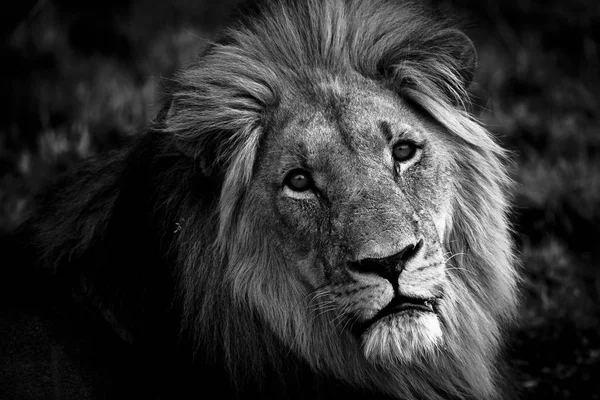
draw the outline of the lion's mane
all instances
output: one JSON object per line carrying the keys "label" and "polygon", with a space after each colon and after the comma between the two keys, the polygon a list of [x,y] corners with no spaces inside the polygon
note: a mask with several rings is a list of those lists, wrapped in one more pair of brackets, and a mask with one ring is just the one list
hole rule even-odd
{"label": "lion's mane", "polygon": [[[101,307],[107,320],[125,337],[133,341],[156,327],[155,315],[161,311],[181,322],[181,334],[191,339],[198,363],[222,365],[236,388],[250,384],[262,389],[277,381],[280,389],[305,390],[292,380],[300,376],[326,388],[330,380],[371,392],[407,399],[470,398],[492,399],[501,397],[502,377],[500,356],[506,327],[510,325],[516,306],[516,275],[514,253],[507,220],[509,179],[506,172],[505,153],[469,114],[467,85],[471,79],[475,61],[470,42],[458,30],[409,3],[382,0],[360,1],[338,0],[278,1],[254,9],[244,20],[223,33],[196,62],[178,74],[169,92],[170,100],[151,128],[131,150],[88,163],[47,200],[36,222],[36,240],[46,262],[59,270],[80,271],[82,278],[77,280],[80,296]],[[271,233],[262,231],[253,214],[247,212],[248,192],[264,135],[272,123],[270,111],[278,106],[283,92],[305,91],[308,84],[323,73],[343,76],[352,72],[385,84],[444,126],[459,150],[453,155],[459,180],[444,250],[457,255],[447,262],[449,286],[444,313],[445,346],[431,359],[416,359],[413,364],[375,367],[367,362],[350,334],[333,334],[327,316],[311,315],[298,278],[271,249]],[[158,280],[168,289],[156,289]]]}

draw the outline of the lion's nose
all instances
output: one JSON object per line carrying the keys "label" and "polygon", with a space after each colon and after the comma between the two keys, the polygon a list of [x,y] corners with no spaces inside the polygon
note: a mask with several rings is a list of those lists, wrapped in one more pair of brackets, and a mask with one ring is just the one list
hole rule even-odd
{"label": "lion's nose", "polygon": [[407,262],[417,254],[423,245],[423,240],[421,239],[415,244],[409,244],[397,253],[383,258],[366,258],[350,263],[351,269],[363,273],[374,273],[390,281],[395,288],[396,286],[400,275],[404,270]]}

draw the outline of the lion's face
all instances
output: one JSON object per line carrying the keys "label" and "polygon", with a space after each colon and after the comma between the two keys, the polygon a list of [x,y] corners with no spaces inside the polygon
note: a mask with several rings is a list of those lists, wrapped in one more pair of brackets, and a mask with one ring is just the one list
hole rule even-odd
{"label": "lion's face", "polygon": [[281,107],[277,121],[267,134],[255,180],[251,190],[255,211],[267,228],[291,271],[305,284],[313,313],[327,313],[339,329],[348,329],[358,338],[367,359],[378,362],[407,361],[417,354],[433,350],[444,341],[440,318],[444,296],[446,254],[442,244],[449,222],[453,196],[452,159],[451,148],[442,129],[390,91],[365,84],[336,84],[321,84],[324,100],[318,102],[292,101]]}

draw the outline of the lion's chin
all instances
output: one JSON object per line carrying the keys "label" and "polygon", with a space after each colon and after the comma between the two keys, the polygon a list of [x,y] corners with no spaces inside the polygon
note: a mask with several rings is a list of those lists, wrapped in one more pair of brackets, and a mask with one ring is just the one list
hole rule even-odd
{"label": "lion's chin", "polygon": [[404,311],[387,316],[375,322],[361,335],[362,345],[365,357],[370,361],[381,365],[397,364],[398,362],[409,363],[416,357],[434,352],[436,348],[442,341],[442,331],[439,319],[435,313],[418,311]]}

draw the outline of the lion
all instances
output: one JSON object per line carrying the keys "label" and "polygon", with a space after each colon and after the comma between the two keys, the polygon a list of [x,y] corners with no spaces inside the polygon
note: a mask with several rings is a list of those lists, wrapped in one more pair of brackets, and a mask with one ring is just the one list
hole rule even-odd
{"label": "lion", "polygon": [[433,16],[415,3],[383,0],[276,0],[256,6],[211,43],[199,58],[174,77],[162,112],[131,148],[90,161],[51,190],[33,220],[34,245],[44,263],[66,279],[78,302],[98,311],[120,337],[155,358],[152,368],[178,368],[170,354],[181,355],[188,372],[170,374],[180,383],[205,394],[217,387],[221,397],[304,398],[507,399],[503,346],[517,309],[518,273],[508,217],[511,182],[507,171],[508,155],[470,112],[468,86],[473,79],[477,58],[472,41],[449,21]]}

